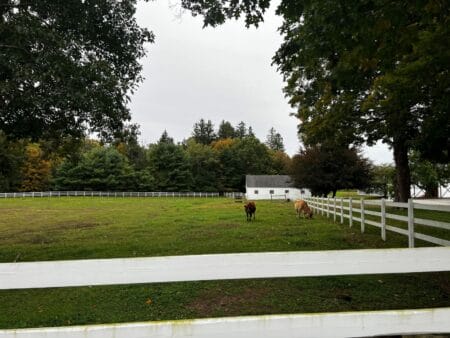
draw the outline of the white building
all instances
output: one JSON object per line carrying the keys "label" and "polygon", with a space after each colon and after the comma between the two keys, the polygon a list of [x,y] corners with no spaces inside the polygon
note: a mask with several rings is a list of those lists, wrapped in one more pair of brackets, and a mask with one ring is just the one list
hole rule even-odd
{"label": "white building", "polygon": [[311,197],[311,193],[308,189],[304,188],[301,189],[294,187],[294,183],[291,177],[287,175],[246,175],[246,198],[250,200],[290,199],[291,200],[301,199],[307,197]]}

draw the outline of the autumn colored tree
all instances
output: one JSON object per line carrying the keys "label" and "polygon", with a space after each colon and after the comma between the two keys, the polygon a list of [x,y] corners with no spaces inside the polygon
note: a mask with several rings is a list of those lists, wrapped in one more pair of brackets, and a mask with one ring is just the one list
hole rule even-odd
{"label": "autumn colored tree", "polygon": [[41,149],[39,144],[31,143],[26,146],[25,151],[25,159],[21,171],[22,180],[21,182],[20,191],[44,191],[49,189],[52,171],[52,164],[50,160],[46,158],[44,153]]}

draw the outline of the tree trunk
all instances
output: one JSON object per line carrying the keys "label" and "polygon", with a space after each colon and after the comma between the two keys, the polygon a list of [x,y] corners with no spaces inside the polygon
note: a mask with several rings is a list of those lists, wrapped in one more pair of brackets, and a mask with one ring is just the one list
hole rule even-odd
{"label": "tree trunk", "polygon": [[431,185],[426,187],[425,188],[425,198],[438,198],[438,185]]}
{"label": "tree trunk", "polygon": [[396,140],[394,137],[393,147],[395,167],[396,167],[396,184],[395,201],[400,202],[407,202],[410,197],[411,197],[410,192],[411,181],[409,164],[408,161],[408,148],[404,140]]}

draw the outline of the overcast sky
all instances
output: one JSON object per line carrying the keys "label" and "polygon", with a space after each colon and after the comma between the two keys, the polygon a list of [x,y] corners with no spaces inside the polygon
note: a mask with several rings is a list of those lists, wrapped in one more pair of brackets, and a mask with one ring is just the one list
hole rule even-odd
{"label": "overcast sky", "polygon": [[[179,8],[169,5],[170,1],[139,2],[137,15],[138,23],[154,32],[156,39],[155,44],[147,45],[148,55],[142,60],[144,81],[134,96],[130,105],[133,121],[141,126],[141,141],[145,144],[156,142],[165,129],[178,142],[191,135],[194,124],[202,118],[212,121],[217,129],[222,120],[230,121],[235,127],[241,120],[252,127],[257,137],[264,142],[269,129],[273,127],[282,135],[287,153],[292,156],[297,152],[300,146],[297,136],[297,120],[289,114],[293,112],[282,92],[283,84],[282,77],[271,63],[271,59],[282,40],[277,30],[281,23],[281,19],[273,14],[273,7],[265,17],[265,21],[258,29],[252,28],[246,29],[242,21],[231,21],[219,27],[202,29],[202,18],[194,18],[187,12],[181,15]],[[365,149],[365,155],[376,163],[392,162],[392,154],[386,147],[381,146]]]}

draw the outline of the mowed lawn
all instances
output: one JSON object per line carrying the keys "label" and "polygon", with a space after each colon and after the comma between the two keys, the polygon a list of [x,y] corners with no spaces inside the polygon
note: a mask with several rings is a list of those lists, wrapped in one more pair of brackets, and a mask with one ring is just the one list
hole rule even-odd
{"label": "mowed lawn", "polygon": [[[256,221],[246,222],[243,204],[226,198],[78,198],[9,199],[0,200],[0,262],[79,259],[220,253],[406,247],[408,238],[389,232],[387,242],[381,241],[379,229],[366,225],[366,234],[361,234],[357,223],[351,229],[317,214],[313,220],[296,219],[292,203],[280,202],[257,202]],[[0,291],[0,328],[14,328],[154,320],[261,314],[390,309],[417,308],[450,306],[450,273],[429,273],[422,274],[273,279],[171,283]],[[417,246],[430,245],[417,240]]]}

